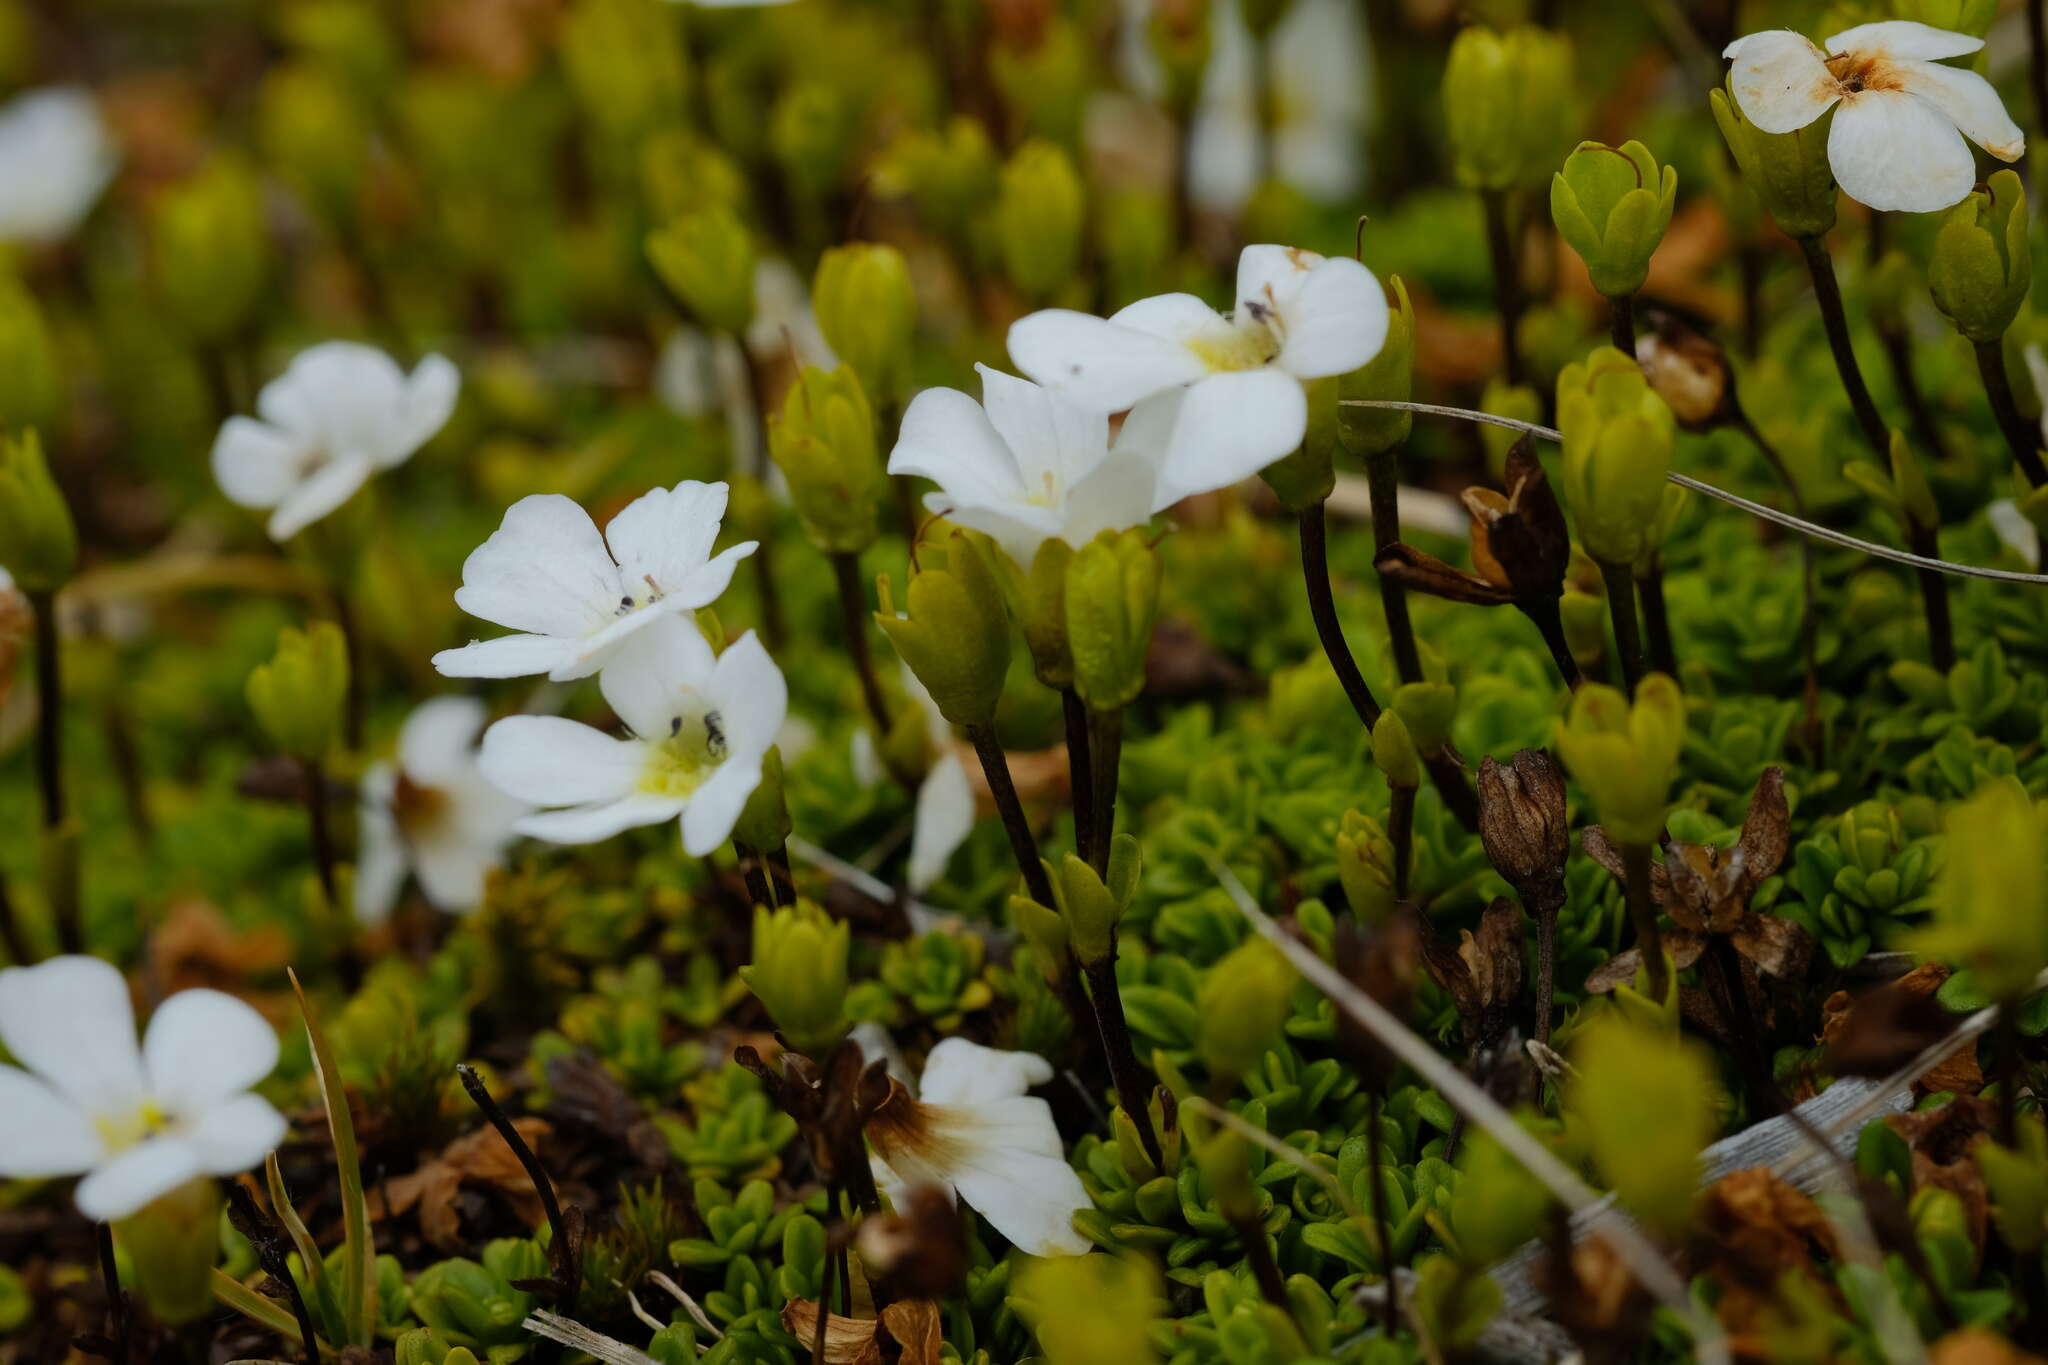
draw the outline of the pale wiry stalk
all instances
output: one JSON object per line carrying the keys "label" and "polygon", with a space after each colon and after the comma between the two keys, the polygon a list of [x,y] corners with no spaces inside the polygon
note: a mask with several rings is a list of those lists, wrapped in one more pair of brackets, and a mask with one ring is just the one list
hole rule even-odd
{"label": "pale wiry stalk", "polygon": [[1293,966],[1398,1059],[1408,1065],[1473,1124],[1487,1133],[1574,1214],[1602,1208],[1589,1230],[1608,1244],[1641,1284],[1692,1331],[1699,1359],[1717,1365],[1731,1361],[1728,1340],[1718,1321],[1693,1303],[1686,1283],[1639,1228],[1603,1206],[1601,1196],[1576,1175],[1486,1093],[1417,1034],[1266,915],[1227,866],[1211,858],[1210,865],[1221,886],[1257,932],[1285,955]]}
{"label": "pale wiry stalk", "polygon": [[521,1322],[522,1328],[532,1334],[585,1353],[609,1365],[660,1365],[656,1360],[635,1348],[596,1332],[570,1319],[545,1310],[537,1309]]}

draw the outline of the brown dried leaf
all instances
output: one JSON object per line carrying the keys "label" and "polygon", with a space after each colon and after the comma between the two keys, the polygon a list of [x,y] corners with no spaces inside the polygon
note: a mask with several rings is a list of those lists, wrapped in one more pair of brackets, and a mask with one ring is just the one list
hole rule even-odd
{"label": "brown dried leaf", "polygon": [[1756,784],[1738,843],[1730,856],[1740,859],[1739,897],[1745,905],[1758,886],[1779,869],[1789,849],[1789,810],[1784,794],[1783,770],[1774,765],[1766,769]]}
{"label": "brown dried leaf", "polygon": [[1773,915],[1753,914],[1747,917],[1731,936],[1732,945],[1760,970],[1781,980],[1794,981],[1801,979],[1811,958],[1813,940],[1796,921]]}
{"label": "brown dried leaf", "polygon": [[1508,604],[1514,600],[1510,590],[1458,569],[1428,553],[1404,542],[1396,542],[1379,553],[1374,566],[1381,576],[1415,591],[1456,602],[1487,606]]}
{"label": "brown dried leaf", "polygon": [[[1625,867],[1619,850],[1606,835],[1603,827],[1594,824],[1581,832],[1581,847],[1583,852],[1594,860],[1626,887]],[[1667,908],[1672,902],[1673,895],[1669,874],[1663,863],[1653,861],[1650,878],[1650,890],[1653,903]]]}
{"label": "brown dried leaf", "polygon": [[277,978],[289,960],[291,948],[285,933],[273,926],[242,932],[232,927],[213,903],[190,897],[173,903],[150,937],[147,950],[152,975],[165,995],[196,987],[212,988],[242,997],[274,1021],[281,1022],[290,1016],[289,996],[285,991],[253,992],[248,988],[252,978]]}
{"label": "brown dried leaf", "polygon": [[[1620,986],[1631,985],[1642,964],[1641,949],[1632,948],[1619,953],[1588,975],[1583,989],[1591,993],[1606,994]],[[1661,936],[1662,945],[1677,969],[1684,970],[1694,965],[1705,952],[1706,937],[1681,929],[1671,929]]]}
{"label": "brown dried leaf", "polygon": [[1827,1217],[1808,1196],[1762,1167],[1733,1172],[1709,1186],[1702,1201],[1700,1244],[1718,1277],[1768,1288],[1786,1270],[1812,1271],[1817,1259],[1835,1256],[1834,1236]]}
{"label": "brown dried leaf", "polygon": [[942,1334],[938,1305],[930,1299],[909,1299],[893,1303],[883,1309],[880,1316],[883,1327],[901,1348],[900,1365],[939,1365]]}
{"label": "brown dried leaf", "polygon": [[[878,1337],[882,1324],[879,1319],[854,1319],[827,1313],[823,1358],[827,1365],[881,1365],[882,1355]],[[807,1354],[817,1337],[819,1305],[807,1299],[791,1299],[781,1312],[782,1326],[802,1343]]]}
{"label": "brown dried leaf", "polygon": [[[1833,1075],[1874,1076],[1887,1075],[1951,1032],[1956,1020],[1935,1000],[1935,992],[1950,972],[1946,966],[1929,962],[1893,982],[1855,998],[1844,991],[1835,992],[1823,1005],[1824,1068]],[[1965,1048],[1958,1054],[1975,1067],[1975,1048]],[[1957,1063],[1954,1057],[1944,1067]]]}
{"label": "brown dried leaf", "polygon": [[[444,1252],[459,1253],[467,1244],[461,1233],[457,1196],[464,1183],[491,1187],[528,1226],[538,1227],[545,1217],[540,1198],[518,1158],[493,1126],[485,1126],[450,1143],[440,1154],[413,1172],[386,1181],[383,1198],[371,1201],[373,1215],[396,1217],[417,1206],[422,1233],[430,1244]],[[523,1116],[511,1122],[523,1140],[533,1149],[551,1130],[545,1120]]]}
{"label": "brown dried leaf", "polygon": [[2044,1365],[2044,1358],[2019,1349],[2003,1336],[1986,1327],[1967,1327],[1947,1334],[1934,1343],[1929,1354],[1929,1365]]}

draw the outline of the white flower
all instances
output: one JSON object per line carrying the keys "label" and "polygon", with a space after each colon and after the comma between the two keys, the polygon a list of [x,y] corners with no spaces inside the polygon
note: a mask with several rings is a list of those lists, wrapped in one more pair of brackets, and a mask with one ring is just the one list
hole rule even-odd
{"label": "white flower", "polygon": [[925,498],[927,509],[994,538],[1025,568],[1046,539],[1059,539],[1078,549],[1100,532],[1143,524],[1155,510],[1156,450],[1139,447],[1144,427],[1119,440],[1112,456],[1106,412],[1078,407],[1037,384],[980,365],[982,403],[953,388],[925,389],[906,409],[888,467],[890,474],[924,476],[940,486]]}
{"label": "white flower", "polygon": [[252,1007],[224,993],[200,988],[176,993],[157,1008],[139,1048],[127,985],[118,969],[95,958],[65,955],[32,967],[0,970],[0,1040],[25,1069],[0,1065],[0,1176],[42,1178],[87,1173],[76,1189],[76,1205],[91,1219],[116,1222],[196,1177],[238,1173],[260,1162],[286,1135],[286,1121],[268,1101],[247,1091],[271,1072],[280,1052],[274,1031]]}
{"label": "white flower", "polygon": [[[971,834],[977,819],[976,802],[967,769],[957,750],[952,726],[944,719],[928,691],[906,664],[900,666],[904,695],[916,706],[926,722],[928,752],[935,755],[915,795],[912,835],[905,871],[905,887],[913,897],[922,894],[944,873],[952,855]],[[852,734],[852,768],[856,780],[871,788],[886,779],[870,731],[863,726]]]}
{"label": "white flower", "polygon": [[1106,320],[1067,310],[1041,310],[1014,323],[1007,338],[1011,357],[1024,374],[1082,407],[1105,413],[1126,409],[1155,394],[1173,390],[1178,401],[1144,416],[1164,435],[1156,505],[1237,482],[1296,449],[1305,434],[1307,413],[1303,381],[1354,370],[1375,356],[1385,339],[1389,310],[1379,281],[1359,262],[1276,245],[1252,245],[1241,252],[1233,314],[1221,316],[1191,294],[1168,294],[1136,302]]}
{"label": "white flower", "polygon": [[1984,47],[1983,40],[1910,21],[1888,21],[1855,26],[1828,38],[1825,53],[1796,31],[1774,30],[1744,36],[1723,51],[1732,62],[1730,86],[1744,116],[1764,133],[1783,134],[1808,126],[1837,105],[1828,138],[1829,163],[1839,187],[1852,198],[1880,211],[1929,212],[1953,206],[1969,194],[1977,175],[1965,137],[2007,163],[2024,153],[2024,133],[2011,121],[1991,84],[1973,72],[1937,64],[1939,60],[1972,54]]}
{"label": "white flower", "polygon": [[1267,42],[1271,150],[1274,176],[1324,204],[1342,202],[1356,194],[1365,180],[1364,136],[1374,99],[1375,76],[1363,8],[1349,0],[1295,0]]}
{"label": "white flower", "polygon": [[940,1041],[929,1054],[917,1097],[897,1081],[867,1127],[876,1178],[898,1204],[911,1187],[933,1183],[954,1192],[1023,1252],[1038,1256],[1086,1253],[1091,1243],[1072,1228],[1072,1216],[1092,1204],[1066,1157],[1049,1105],[1025,1092],[1052,1079],[1053,1066],[1036,1054],[994,1050],[957,1037]]}
{"label": "white flower", "polygon": [[372,764],[362,777],[359,823],[362,850],[356,868],[354,895],[357,917],[368,924],[384,921],[395,903],[408,871],[416,875],[427,900],[440,910],[457,914],[474,909],[481,900],[488,871],[501,865],[503,848],[514,837],[513,823],[532,808],[487,782],[479,769],[475,745],[486,718],[485,706],[474,698],[450,696],[431,699],[414,710],[400,729],[396,758]]}
{"label": "white flower", "polygon": [[599,681],[603,696],[631,732],[628,738],[613,738],[591,727],[560,717],[512,716],[495,722],[484,737],[480,766],[485,777],[509,794],[538,806],[565,807],[524,816],[514,824],[516,832],[560,843],[596,842],[629,828],[680,818],[684,848],[695,857],[709,854],[730,836],[748,797],[760,783],[765,752],[773,745],[788,708],[785,679],[751,630],[717,656],[692,621],[671,615],[640,634],[604,669]]}
{"label": "white flower", "polygon": [[343,505],[373,474],[401,465],[445,424],[453,410],[461,381],[454,364],[437,354],[425,358],[408,377],[390,357],[373,347],[337,340],[316,345],[295,357],[283,375],[267,384],[258,395],[259,420],[235,415],[223,425],[212,451],[212,470],[225,496],[241,506],[272,510],[267,529],[272,538],[281,542]]}
{"label": "white flower", "polygon": [[581,678],[598,671],[628,637],[659,620],[708,605],[726,589],[737,561],[755,550],[756,542],[744,542],[711,556],[729,495],[726,484],[682,481],[672,489],[655,488],[618,511],[601,535],[588,514],[570,498],[553,494],[528,495],[508,509],[499,528],[466,559],[456,601],[469,614],[523,632],[436,653],[432,663],[446,676],[502,678],[544,673],[557,682]]}
{"label": "white flower", "polygon": [[28,91],[0,108],[0,234],[0,242],[46,242],[64,238],[83,220],[115,172],[119,157],[91,94],[81,86],[60,86]]}

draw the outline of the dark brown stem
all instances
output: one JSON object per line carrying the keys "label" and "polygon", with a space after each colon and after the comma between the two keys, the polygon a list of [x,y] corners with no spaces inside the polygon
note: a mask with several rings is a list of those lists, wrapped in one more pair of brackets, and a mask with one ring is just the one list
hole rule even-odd
{"label": "dark brown stem", "polygon": [[1498,189],[1480,190],[1497,309],[1501,324],[1504,376],[1509,384],[1523,384],[1525,371],[1516,335],[1523,308],[1517,260],[1510,225],[1506,192]]}
{"label": "dark brown stem", "polygon": [[732,842],[736,860],[751,900],[755,906],[773,909],[778,905],[778,899],[761,852],[736,838]]}
{"label": "dark brown stem", "polygon": [[1633,311],[1634,294],[1608,296],[1610,312],[1610,332],[1612,344],[1626,356],[1632,359],[1636,356],[1636,335]]}
{"label": "dark brown stem", "polygon": [[339,911],[335,872],[335,854],[329,818],[327,781],[324,766],[317,762],[305,764],[303,777],[305,785],[304,795],[308,816],[312,855],[325,901],[331,911]]}
{"label": "dark brown stem", "polygon": [[1998,1087],[1998,1142],[2010,1150],[2017,1145],[2018,1104],[2021,1056],[2021,1037],[2016,1019],[2019,1000],[2006,1001],[1993,1027],[1993,1078]]}
{"label": "dark brown stem", "polygon": [[1469,773],[1447,743],[1432,753],[1423,755],[1423,765],[1446,810],[1467,831],[1475,832],[1479,829],[1477,797]]}
{"label": "dark brown stem", "polygon": [[1843,302],[1828,249],[1822,236],[1798,238],[1812,280],[1815,296],[1841,383],[1848,396],[1863,437],[1880,461],[1889,459],[1889,431],[1867,387],[1853,349]]}
{"label": "dark brown stem", "polygon": [[1653,560],[1647,573],[1637,580],[1637,588],[1640,595],[1649,661],[1656,670],[1677,679],[1678,669],[1664,589],[1663,567],[1660,560]]}
{"label": "dark brown stem", "polygon": [[1233,1227],[1239,1238],[1247,1261],[1263,1296],[1269,1304],[1279,1309],[1292,1320],[1293,1308],[1287,1296],[1285,1284],[1263,1226],[1257,1216],[1233,1221]]}
{"label": "dark brown stem", "polygon": [[[1929,636],[1930,659],[1936,670],[1946,673],[1956,662],[1953,627],[1947,577],[1932,569],[1915,569],[1915,575],[1920,589]],[[1929,558],[1939,558],[1938,534],[1934,527],[1915,526],[1909,528],[1906,536],[1908,547],[1916,554]]]}
{"label": "dark brown stem", "polygon": [[466,1091],[515,1155],[538,1194],[551,1231],[550,1252],[557,1289],[554,1310],[564,1316],[573,1316],[580,1283],[581,1266],[578,1247],[573,1247],[552,1180],[476,1071],[464,1062],[455,1067]]}
{"label": "dark brown stem", "polygon": [[1533,1035],[1536,1043],[1548,1045],[1555,992],[1556,938],[1559,907],[1552,905],[1539,910],[1531,909],[1537,928],[1537,975],[1535,985]]}
{"label": "dark brown stem", "polygon": [[1737,1065],[1742,1071],[1752,1110],[1751,1123],[1777,1116],[1782,1108],[1752,1010],[1739,955],[1726,935],[1710,935],[1706,955],[1706,964],[1714,992],[1733,1036]]}
{"label": "dark brown stem", "polygon": [[1050,908],[1056,905],[1049,878],[1009,771],[1005,754],[991,725],[967,726],[967,733],[979,760],[1029,894],[1041,905]]}
{"label": "dark brown stem", "polygon": [[104,712],[105,733],[110,758],[130,821],[139,845],[146,850],[154,846],[155,826],[149,806],[141,754],[128,714],[120,700],[109,701]]}
{"label": "dark brown stem", "polygon": [[1575,691],[1583,681],[1581,672],[1564,633],[1558,598],[1547,597],[1517,603],[1518,608],[1537,628],[1567,689]]}
{"label": "dark brown stem", "polygon": [[1656,922],[1656,911],[1650,895],[1651,851],[1649,844],[1623,843],[1620,848],[1625,874],[1625,900],[1628,914],[1634,928],[1641,959],[1648,972],[1648,984],[1651,996],[1661,1007],[1668,998],[1669,973]]}
{"label": "dark brown stem", "polygon": [[1938,460],[1946,460],[1947,453],[1938,422],[1919,383],[1913,362],[1911,342],[1904,330],[1896,325],[1880,325],[1875,329],[1899,398],[1906,410],[1916,444]]}
{"label": "dark brown stem", "polygon": [[1634,576],[1628,565],[1598,560],[1604,584],[1620,663],[1627,692],[1633,696],[1645,673],[1641,636],[1637,613]]}
{"label": "dark brown stem", "polygon": [[1135,1055],[1115,973],[1115,956],[1113,952],[1083,967],[1118,1103],[1132,1121],[1144,1150],[1156,1169],[1166,1170],[1162,1150],[1151,1124],[1148,1101],[1151,1088]]}
{"label": "dark brown stem", "polygon": [[[58,619],[54,591],[36,590],[27,593],[33,616],[36,658],[37,712],[37,774],[42,800],[43,824],[51,829],[63,823],[67,810],[63,762],[61,672]],[[67,944],[67,951],[78,951]]]}
{"label": "dark brown stem", "polygon": [[1413,822],[1417,788],[1412,786],[1395,785],[1390,788],[1390,799],[1387,833],[1394,855],[1394,887],[1396,898],[1405,901],[1409,898],[1413,865]]}
{"label": "dark brown stem", "polygon": [[1368,1177],[1368,1196],[1376,1246],[1386,1292],[1381,1314],[1382,1325],[1390,1336],[1398,1327],[1398,1311],[1393,1249],[1391,1243],[1391,1221],[1380,1171],[1384,1093],[1375,1086],[1369,1093],[1366,1136],[1366,1166]]}
{"label": "dark brown stem", "polygon": [[1088,861],[1098,874],[1105,872],[1114,833],[1115,810],[1119,780],[1123,717],[1121,709],[1099,711],[1089,708],[1087,716],[1091,787],[1091,830]]}
{"label": "dark brown stem", "polygon": [[[320,1350],[316,1329],[297,1278],[291,1271],[287,1247],[275,1221],[263,1212],[245,1185],[231,1181],[226,1189],[232,1209],[231,1220],[249,1238],[264,1270],[286,1297],[301,1336],[302,1349],[306,1365],[320,1365]],[[307,1267],[309,1278],[313,1268]],[[128,1360],[125,1352],[120,1360]]]}
{"label": "dark brown stem", "polygon": [[4,946],[8,954],[10,966],[29,966],[37,960],[29,945],[21,926],[5,879],[4,872],[0,872],[0,946]]}
{"label": "dark brown stem", "polygon": [[1737,251],[1738,286],[1742,302],[1741,319],[1741,345],[1744,356],[1754,359],[1760,352],[1762,327],[1762,277],[1765,258],[1761,249],[1753,243],[1745,242]]}
{"label": "dark brown stem", "polygon": [[[130,1345],[128,1304],[120,1282],[111,1225],[103,1222],[96,1225],[96,1242],[100,1272],[107,1301],[107,1335],[116,1344],[118,1365],[126,1365],[134,1358]],[[308,1348],[312,1349],[309,1337]]]}
{"label": "dark brown stem", "polygon": [[875,670],[868,637],[869,609],[857,557],[849,552],[830,555],[837,583],[845,642],[860,681],[864,703],[875,731],[878,749],[887,745],[892,718]]}
{"label": "dark brown stem", "polygon": [[771,651],[779,650],[786,638],[783,607],[769,543],[763,540],[750,558],[755,582],[757,600],[760,607],[763,636]]}
{"label": "dark brown stem", "polygon": [[337,570],[331,592],[331,603],[336,625],[342,635],[346,668],[344,708],[344,739],[350,751],[360,751],[364,743],[366,711],[366,695],[363,654],[359,632],[346,589]]}
{"label": "dark brown stem", "polygon": [[1299,537],[1305,587],[1312,615],[1324,653],[1361,721],[1369,728],[1376,724],[1381,712],[1352,655],[1335,609],[1327,561],[1325,505],[1319,502],[1304,510],[1299,517]]}
{"label": "dark brown stem", "polygon": [[[1389,449],[1368,457],[1365,462],[1376,557],[1385,553],[1400,537],[1397,451]],[[1423,674],[1405,591],[1402,585],[1381,574],[1379,586],[1398,678],[1404,683],[1421,682]]]}
{"label": "dark brown stem", "polygon": [[1998,425],[2014,457],[2032,486],[2037,488],[2048,482],[2048,467],[2043,463],[2039,430],[2019,413],[2005,363],[2003,345],[2000,341],[1975,342],[1976,359],[1985,390]]}
{"label": "dark brown stem", "polygon": [[1070,686],[1061,690],[1077,856],[1093,865],[1092,838],[1094,830],[1092,775],[1088,711],[1077,692]]}

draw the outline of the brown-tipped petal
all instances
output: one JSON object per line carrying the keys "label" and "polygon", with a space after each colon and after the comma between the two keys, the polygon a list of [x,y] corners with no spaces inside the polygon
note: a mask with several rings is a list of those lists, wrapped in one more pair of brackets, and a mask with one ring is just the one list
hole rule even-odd
{"label": "brown-tipped petal", "polygon": [[1740,897],[1746,903],[1749,895],[1781,866],[1789,849],[1789,811],[1784,792],[1783,770],[1775,765],[1766,769],[1756,784],[1735,854],[1740,856]]}
{"label": "brown-tipped petal", "polygon": [[1721,346],[1667,309],[1639,308],[1639,320],[1644,324],[1637,337],[1636,358],[1652,388],[1667,402],[1681,426],[1693,431],[1708,430],[1732,418],[1735,407],[1733,378]]}
{"label": "brown-tipped petal", "polygon": [[[1596,825],[1587,827],[1581,834],[1581,849],[1626,887],[1626,874],[1620,851],[1605,834],[1604,828]],[[1673,897],[1669,876],[1663,864],[1653,862],[1651,870],[1650,890],[1653,903],[1667,907],[1671,905]]]}
{"label": "brown-tipped petal", "polygon": [[[1631,985],[1642,964],[1641,949],[1632,948],[1619,953],[1588,975],[1583,988],[1589,993],[1606,994],[1620,986]],[[1661,941],[1663,948],[1677,969],[1684,970],[1694,965],[1705,952],[1706,938],[1682,929],[1674,929],[1662,934]]]}
{"label": "brown-tipped petal", "polygon": [[1795,981],[1803,977],[1812,953],[1813,941],[1801,925],[1787,918],[1764,914],[1750,916],[1731,936],[1733,946],[1765,973],[1782,980]]}
{"label": "brown-tipped petal", "polygon": [[1382,576],[1409,589],[1453,601],[1477,605],[1506,605],[1514,600],[1512,593],[1475,575],[1466,573],[1405,542],[1396,542],[1382,551],[1375,562],[1375,568]]}

